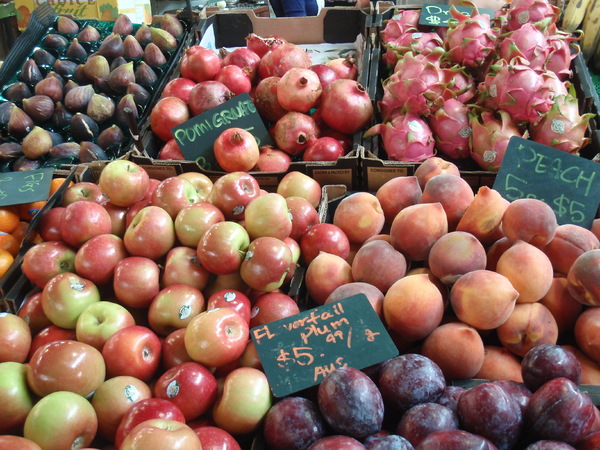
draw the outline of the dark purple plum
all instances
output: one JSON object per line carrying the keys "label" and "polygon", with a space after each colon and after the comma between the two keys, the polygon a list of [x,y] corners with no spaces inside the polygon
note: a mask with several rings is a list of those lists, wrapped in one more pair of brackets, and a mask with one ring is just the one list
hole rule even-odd
{"label": "dark purple plum", "polygon": [[309,448],[309,450],[338,450],[342,449],[347,450],[364,450],[365,448],[363,444],[359,441],[351,437],[343,435],[330,435],[322,438],[313,443]]}
{"label": "dark purple plum", "polygon": [[520,438],[523,421],[523,416],[519,405],[515,399],[499,385],[492,382],[485,382],[470,388],[460,396],[457,407],[457,411],[461,428],[472,433],[483,436],[489,440],[501,450],[511,449]]}
{"label": "dark purple plum", "polygon": [[401,418],[396,429],[397,434],[407,439],[413,446],[417,446],[426,436],[436,431],[452,429],[459,429],[458,416],[450,409],[437,403],[422,403],[414,406],[404,413]]}
{"label": "dark purple plum", "polygon": [[561,346],[552,344],[543,344],[534,347],[527,352],[523,358],[521,364],[522,375],[525,386],[533,392],[546,382],[552,379],[561,377],[571,379],[575,384],[579,384],[581,379],[581,367],[580,363],[574,354]]}
{"label": "dark purple plum", "polygon": [[456,412],[458,399],[462,393],[466,391],[466,388],[459,386],[448,385],[444,390],[441,396],[437,401],[440,405],[445,406],[452,410],[455,414]]}
{"label": "dark purple plum", "polygon": [[324,419],[315,403],[303,397],[288,397],[274,404],[269,410],[265,418],[263,429],[263,435],[268,448],[283,448],[291,450],[303,450],[309,447],[312,443],[326,435]]}
{"label": "dark purple plum", "polygon": [[389,435],[376,440],[375,440],[368,445],[364,444],[367,450],[414,450],[414,446],[405,438],[401,436],[397,435]]}
{"label": "dark purple plum", "polygon": [[596,450],[600,448],[600,431],[594,431],[585,436],[577,445],[577,450]]}
{"label": "dark purple plum", "polygon": [[542,440],[531,444],[526,447],[525,450],[574,450],[576,448],[566,443],[561,441],[547,440]]}
{"label": "dark purple plum", "polygon": [[494,383],[498,384],[508,392],[516,400],[520,407],[522,412],[523,413],[528,404],[531,397],[532,393],[525,385],[524,383],[511,380],[495,380]]}
{"label": "dark purple plum", "polygon": [[489,440],[481,436],[460,429],[456,430],[444,430],[433,433],[426,437],[414,450],[438,450],[442,449],[447,450],[497,450],[497,447]]}
{"label": "dark purple plum", "polygon": [[384,403],[380,392],[377,386],[370,377],[360,370],[348,366],[339,368],[324,378],[318,389],[317,400],[319,408],[325,420],[336,433],[343,434],[358,439],[362,439],[378,431],[382,428],[384,413]]}

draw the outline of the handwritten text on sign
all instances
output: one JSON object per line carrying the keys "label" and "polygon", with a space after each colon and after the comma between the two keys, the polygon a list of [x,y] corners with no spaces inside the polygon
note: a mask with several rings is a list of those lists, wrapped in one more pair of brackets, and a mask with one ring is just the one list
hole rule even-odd
{"label": "handwritten text on sign", "polygon": [[47,199],[50,189],[50,184],[53,176],[54,168],[47,168],[37,170],[8,172],[0,174],[0,206],[14,205],[18,204],[35,202]]}
{"label": "handwritten text on sign", "polygon": [[365,295],[359,294],[336,302],[315,308],[293,316],[253,328],[251,334],[273,393],[278,398],[320,383],[327,375],[339,367],[350,366],[361,369],[397,355],[398,351],[384,327]]}
{"label": "handwritten text on sign", "polygon": [[512,137],[504,157],[493,187],[500,192],[503,197],[510,201],[522,198],[534,198],[544,201],[554,210],[559,224],[575,224],[589,229],[596,214],[600,200],[600,164],[523,138]]}
{"label": "handwritten text on sign", "polygon": [[[452,17],[450,13],[450,5],[434,4],[425,4],[422,8],[419,20],[419,24],[423,25],[439,27],[448,27],[448,20]],[[464,6],[454,6],[461,14],[470,15],[474,8]],[[478,10],[480,14],[486,14],[492,18],[495,14],[494,10],[486,8],[479,8]]]}

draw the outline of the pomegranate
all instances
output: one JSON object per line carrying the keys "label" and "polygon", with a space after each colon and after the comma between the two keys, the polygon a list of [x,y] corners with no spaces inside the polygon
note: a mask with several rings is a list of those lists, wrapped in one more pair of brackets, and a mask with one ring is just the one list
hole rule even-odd
{"label": "pomegranate", "polygon": [[257,141],[251,133],[241,128],[234,127],[224,130],[215,140],[213,146],[214,155],[220,167],[227,172],[247,172],[253,169],[258,162],[260,153]]}
{"label": "pomegranate", "polygon": [[216,75],[220,69],[222,64],[221,58],[213,50],[197,45],[195,45],[188,48],[183,55],[180,70],[182,76],[198,82],[209,80],[212,80]]}
{"label": "pomegranate", "polygon": [[220,82],[229,88],[230,91],[237,95],[247,92],[250,92],[252,85],[250,78],[245,70],[236,65],[230,64],[222,67],[215,77],[215,80]]}
{"label": "pomegranate", "polygon": [[234,95],[225,84],[215,80],[210,80],[206,81],[200,82],[191,90],[188,104],[193,117],[223,103],[233,97]]}
{"label": "pomegranate", "polygon": [[170,139],[162,148],[158,154],[158,160],[185,160],[185,158],[179,147],[178,142],[174,139]]}
{"label": "pomegranate", "polygon": [[287,171],[291,163],[290,155],[280,150],[268,145],[259,147],[260,153],[257,165],[258,170],[265,172],[283,172]]}
{"label": "pomegranate", "polygon": [[270,76],[277,76],[281,77],[290,69],[295,67],[302,68],[308,68],[312,65],[310,57],[306,51],[297,45],[290,43],[285,43],[278,46],[264,55],[261,59],[258,70],[259,78],[266,78]]}
{"label": "pomegranate", "polygon": [[172,96],[177,97],[183,100],[187,103],[189,99],[190,93],[193,87],[195,87],[197,83],[194,81],[187,78],[179,77],[171,80],[166,84],[160,97],[168,97]]}
{"label": "pomegranate", "polygon": [[276,147],[293,156],[302,153],[307,147],[310,140],[319,137],[319,130],[314,120],[308,115],[300,112],[292,111],[286,114],[274,124],[271,133],[275,143]]}
{"label": "pomegranate", "polygon": [[347,57],[345,58],[337,58],[327,61],[326,65],[332,69],[338,74],[338,78],[356,80],[358,77],[358,68],[356,64],[356,59],[353,57]]}
{"label": "pomegranate", "polygon": [[224,55],[222,59],[222,65],[228,65],[232,64],[238,66],[246,71],[251,81],[255,81],[258,72],[258,68],[260,61],[260,57],[258,54],[246,47],[240,47]]}
{"label": "pomegranate", "polygon": [[260,116],[265,120],[271,122],[275,122],[288,112],[279,104],[277,97],[277,87],[281,77],[267,77],[258,83],[254,91],[253,101]]}
{"label": "pomegranate", "polygon": [[321,135],[323,137],[325,136],[332,137],[339,141],[342,146],[344,150],[344,154],[348,153],[352,149],[353,143],[353,138],[349,135],[330,128],[326,126],[320,127]]}
{"label": "pomegranate", "polygon": [[348,134],[352,134],[364,128],[372,119],[374,112],[373,105],[369,96],[365,89],[361,84],[354,80],[344,79],[338,79],[330,84],[323,92],[321,96],[320,114],[323,121],[330,127],[338,131]]}
{"label": "pomegranate", "polygon": [[150,114],[150,126],[153,132],[162,140],[166,142],[173,138],[171,131],[172,128],[188,120],[190,116],[187,104],[181,99],[177,97],[164,97],[157,102]]}
{"label": "pomegranate", "polygon": [[315,72],[318,76],[321,83],[323,90],[333,81],[339,78],[337,72],[326,64],[317,64],[309,67],[309,69]]}
{"label": "pomegranate", "polygon": [[277,98],[281,106],[285,109],[291,111],[297,111],[307,113],[316,105],[322,92],[322,87],[318,75],[310,69],[296,68],[292,68],[285,73],[281,78],[277,87]]}
{"label": "pomegranate", "polygon": [[247,43],[246,47],[255,53],[261,58],[268,52],[287,42],[285,39],[278,36],[273,36],[263,37],[259,36],[254,33],[251,33],[245,38]]}
{"label": "pomegranate", "polygon": [[333,137],[321,137],[316,139],[312,139],[309,143],[302,156],[304,161],[337,161],[338,158],[344,155],[344,149],[341,143]]}

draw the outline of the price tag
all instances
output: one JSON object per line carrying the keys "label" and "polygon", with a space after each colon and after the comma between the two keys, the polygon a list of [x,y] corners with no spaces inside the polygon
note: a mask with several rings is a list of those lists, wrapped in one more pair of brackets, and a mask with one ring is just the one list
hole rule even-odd
{"label": "price tag", "polygon": [[320,383],[329,374],[339,367],[348,366],[361,369],[396,356],[400,353],[364,294],[358,294],[353,296],[251,329],[251,336],[255,344],[264,370],[274,396],[282,397]]}
{"label": "price tag", "polygon": [[600,164],[523,138],[511,137],[507,149],[493,186],[505,198],[510,201],[522,198],[538,198],[551,206],[555,213],[559,224],[574,224],[590,229],[600,203]]}
{"label": "price tag", "polygon": [[49,194],[51,181],[53,177],[54,168],[41,169],[26,171],[19,171],[0,173],[0,206],[14,205],[39,201],[46,200]]}
{"label": "price tag", "polygon": [[[450,5],[438,4],[424,4],[421,10],[419,21],[420,25],[439,27],[448,27],[448,20],[452,17],[450,13]],[[458,11],[466,15],[471,15],[473,8],[464,6],[454,6]],[[494,9],[484,8],[478,8],[479,14],[486,14],[491,17],[494,17],[495,13]]]}
{"label": "price tag", "polygon": [[243,93],[173,128],[172,132],[186,160],[195,161],[203,168],[207,170],[221,170],[214,156],[213,149],[214,140],[227,128],[242,128],[253,134],[259,146],[272,144],[269,134],[248,93]]}

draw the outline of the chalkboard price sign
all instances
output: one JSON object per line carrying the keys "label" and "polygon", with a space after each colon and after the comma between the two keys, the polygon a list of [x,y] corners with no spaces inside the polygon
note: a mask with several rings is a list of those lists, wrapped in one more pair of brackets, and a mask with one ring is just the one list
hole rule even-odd
{"label": "chalkboard price sign", "polygon": [[600,164],[523,138],[511,137],[507,149],[493,186],[503,197],[510,201],[522,198],[537,198],[551,206],[555,213],[559,224],[574,224],[590,229],[600,203]]}
{"label": "chalkboard price sign", "polygon": [[50,186],[54,170],[53,168],[40,169],[27,171],[18,171],[3,173],[0,174],[0,206],[14,205],[39,201],[46,200],[50,190]]}
{"label": "chalkboard price sign", "polygon": [[269,134],[248,93],[242,93],[219,105],[173,128],[172,133],[186,159],[192,161],[197,161],[200,166],[207,170],[220,170],[213,152],[213,144],[216,138],[225,130],[229,128],[241,128],[250,132],[256,139],[259,146],[272,144]]}
{"label": "chalkboard price sign", "polygon": [[[421,14],[419,20],[419,24],[427,26],[442,27],[448,27],[448,20],[452,17],[450,13],[450,5],[438,4],[424,4],[421,10]],[[470,15],[473,10],[473,8],[465,6],[454,6],[458,11],[466,15]],[[482,8],[478,8],[479,14],[486,14],[493,18],[495,13],[494,9]]]}
{"label": "chalkboard price sign", "polygon": [[348,366],[361,369],[398,355],[399,352],[364,293],[353,296],[251,329],[251,336],[256,346],[263,368],[268,379],[274,396],[282,397],[320,383],[329,374],[339,367]]}

